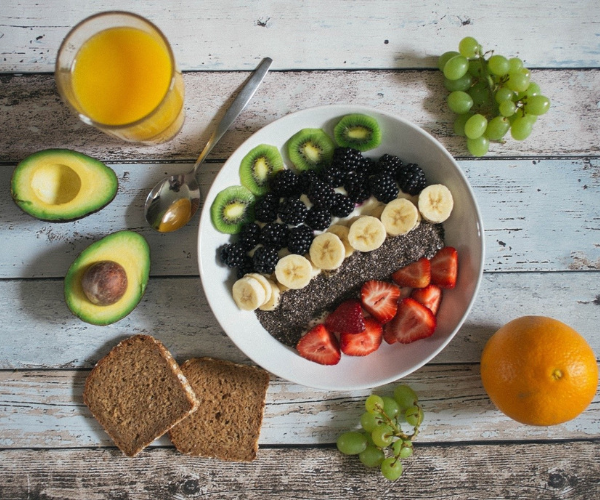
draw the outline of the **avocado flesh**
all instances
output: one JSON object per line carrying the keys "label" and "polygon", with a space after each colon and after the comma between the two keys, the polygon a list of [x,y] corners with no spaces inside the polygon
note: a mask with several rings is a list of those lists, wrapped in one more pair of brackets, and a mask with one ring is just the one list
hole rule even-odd
{"label": "avocado flesh", "polygon": [[[65,278],[64,289],[66,303],[72,313],[85,322],[96,325],[106,325],[116,322],[129,314],[139,303],[144,293],[149,278],[150,262],[150,252],[149,247],[144,237],[137,233],[130,231],[121,231],[109,235],[87,247],[75,260],[70,267]],[[128,285],[125,294],[116,303],[106,306],[95,305],[86,297],[81,284],[83,274],[90,265],[102,260],[110,260],[118,263],[124,268],[127,275]]]}
{"label": "avocado flesh", "polygon": [[118,181],[114,171],[101,162],[84,154],[65,149],[48,149],[32,154],[20,162],[15,169],[11,181],[11,194],[16,204],[25,212],[38,219],[47,221],[64,222],[81,218],[99,210],[111,202],[117,193]]}

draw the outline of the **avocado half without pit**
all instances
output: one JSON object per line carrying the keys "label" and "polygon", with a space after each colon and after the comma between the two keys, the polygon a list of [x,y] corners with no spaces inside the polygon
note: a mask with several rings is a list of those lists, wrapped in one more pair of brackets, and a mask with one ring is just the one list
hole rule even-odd
{"label": "avocado half without pit", "polygon": [[143,297],[149,279],[150,263],[150,249],[144,237],[134,231],[121,231],[109,235],[93,243],[81,252],[70,267],[66,275],[64,285],[65,300],[71,312],[85,322],[96,325],[108,325],[125,317],[134,309]]}
{"label": "avocado half without pit", "polygon": [[65,149],[50,149],[37,152],[22,160],[14,170],[11,181],[11,194],[14,201],[23,211],[36,218],[44,221],[65,222],[75,220],[86,216],[101,209],[110,203],[117,193],[118,181],[114,171],[98,160],[78,152]]}

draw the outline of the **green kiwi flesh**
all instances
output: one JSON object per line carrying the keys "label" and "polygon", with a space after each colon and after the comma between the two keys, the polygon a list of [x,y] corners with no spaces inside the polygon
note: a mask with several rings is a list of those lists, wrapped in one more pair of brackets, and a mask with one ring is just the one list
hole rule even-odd
{"label": "green kiwi flesh", "polygon": [[331,163],[335,147],[335,143],[324,130],[313,128],[304,128],[290,138],[287,149],[289,158],[298,171],[311,170],[320,170]]}
{"label": "green kiwi flesh", "polygon": [[264,144],[260,144],[248,152],[242,160],[240,166],[239,173],[242,185],[251,191],[254,195],[259,196],[266,194],[269,189],[269,178],[276,172],[284,168],[284,162],[278,149],[274,146]]}
{"label": "green kiwi flesh", "polygon": [[366,151],[376,148],[381,142],[382,136],[380,127],[377,121],[372,117],[363,114],[355,113],[344,116],[337,124],[334,128],[334,136],[338,145],[342,147],[350,147],[362,151]]}
{"label": "green kiwi flesh", "polygon": [[212,223],[218,231],[228,234],[235,234],[239,233],[243,225],[254,220],[254,212],[255,196],[246,188],[242,186],[229,186],[218,193],[213,202],[210,211]]}

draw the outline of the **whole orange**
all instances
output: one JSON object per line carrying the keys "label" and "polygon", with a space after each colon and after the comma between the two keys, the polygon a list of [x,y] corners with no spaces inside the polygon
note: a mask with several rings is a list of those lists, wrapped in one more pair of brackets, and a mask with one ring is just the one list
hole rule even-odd
{"label": "whole orange", "polygon": [[500,411],[516,421],[530,425],[545,426],[563,423],[576,417],[590,404],[595,395],[598,383],[598,367],[594,353],[584,338],[569,326],[555,319],[539,316],[525,316],[513,320],[502,327],[488,340],[481,357],[481,376],[484,387],[490,398]]}

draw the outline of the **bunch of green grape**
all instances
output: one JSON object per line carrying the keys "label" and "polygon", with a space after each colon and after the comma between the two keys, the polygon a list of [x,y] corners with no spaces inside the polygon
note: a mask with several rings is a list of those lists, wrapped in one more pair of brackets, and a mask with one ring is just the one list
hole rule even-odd
{"label": "bunch of green grape", "polygon": [[[362,431],[351,431],[341,434],[337,440],[337,447],[340,452],[349,455],[357,455],[362,463],[368,467],[379,467],[383,476],[390,481],[398,479],[403,471],[402,459],[409,458],[413,453],[413,441],[419,433],[420,426],[423,421],[424,414],[416,393],[408,385],[399,385],[394,389],[393,397],[372,394],[365,400],[365,410],[360,419]],[[406,423],[413,428],[407,433],[402,428],[402,423]]]}
{"label": "bunch of green grape", "polygon": [[509,58],[490,52],[485,52],[474,37],[465,37],[459,42],[458,51],[449,51],[441,55],[438,61],[438,68],[444,73],[444,84],[449,93],[447,103],[451,111],[459,115],[454,123],[454,134],[467,137],[467,149],[473,156],[484,156],[488,151],[490,141],[502,141],[509,131],[514,140],[524,140],[529,136],[538,117],[549,110],[551,100],[541,94],[539,85],[531,80],[531,71],[523,66],[523,61],[518,57]]}

